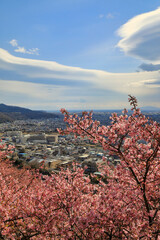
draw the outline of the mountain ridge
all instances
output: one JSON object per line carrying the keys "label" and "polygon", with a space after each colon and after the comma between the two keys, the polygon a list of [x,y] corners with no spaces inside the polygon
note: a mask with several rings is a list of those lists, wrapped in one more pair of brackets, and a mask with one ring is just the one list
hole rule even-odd
{"label": "mountain ridge", "polygon": [[15,106],[7,105],[3,103],[1,103],[0,106],[0,123],[5,122],[10,122],[16,120],[36,119],[43,119],[54,118],[58,118],[59,116],[57,114],[53,113],[48,113],[44,111],[37,111],[26,108]]}

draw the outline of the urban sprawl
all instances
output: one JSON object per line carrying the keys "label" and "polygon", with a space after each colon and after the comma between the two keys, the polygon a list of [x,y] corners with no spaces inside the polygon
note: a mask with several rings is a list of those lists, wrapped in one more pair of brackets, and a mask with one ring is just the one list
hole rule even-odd
{"label": "urban sprawl", "polygon": [[[35,168],[39,168],[43,164],[44,171],[49,172],[58,171],[62,168],[70,167],[75,163],[81,167],[88,166],[84,168],[87,175],[89,173],[100,174],[98,167],[99,163],[103,163],[103,157],[112,164],[116,165],[120,160],[117,156],[111,156],[105,151],[104,151],[100,145],[94,144],[86,138],[83,139],[79,137],[75,139],[74,135],[70,135],[62,136],[57,132],[57,128],[64,129],[66,126],[62,118],[53,118],[55,119],[35,120],[18,120],[13,122],[3,123],[0,124],[0,136],[2,140],[0,144],[5,144],[7,149],[8,144],[14,146],[13,151],[12,158],[15,163],[20,166],[29,166]],[[95,114],[95,118],[99,118],[100,122],[104,122],[104,119],[109,118],[110,113],[103,114],[103,112],[99,113],[98,112]],[[149,115],[159,121],[159,113],[149,113]]]}

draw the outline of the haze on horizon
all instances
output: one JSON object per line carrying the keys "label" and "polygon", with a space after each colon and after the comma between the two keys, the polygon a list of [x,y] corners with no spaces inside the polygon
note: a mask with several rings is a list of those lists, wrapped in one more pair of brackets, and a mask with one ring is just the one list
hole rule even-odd
{"label": "haze on horizon", "polygon": [[0,102],[9,105],[13,105],[38,110],[57,110],[64,108],[75,110],[82,109],[122,109],[130,106],[127,102],[128,94],[136,95],[141,107],[149,106],[160,107],[160,49],[159,45],[160,39],[160,4],[158,0],[153,1],[147,0],[124,1],[114,0],[112,2],[103,0],[54,0],[16,1],[6,0],[1,2],[0,13],[0,26],[1,30],[0,41]]}

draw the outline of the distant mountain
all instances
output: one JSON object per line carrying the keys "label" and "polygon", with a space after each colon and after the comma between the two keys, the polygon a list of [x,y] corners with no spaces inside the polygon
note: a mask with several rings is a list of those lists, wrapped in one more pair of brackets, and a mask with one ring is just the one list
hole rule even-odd
{"label": "distant mountain", "polygon": [[8,122],[16,120],[34,119],[43,119],[54,118],[58,118],[58,115],[54,113],[48,113],[44,111],[35,111],[25,108],[15,106],[11,106],[3,104],[0,104],[0,122]]}
{"label": "distant mountain", "polygon": [[144,111],[159,111],[160,113],[160,108],[151,106],[144,106],[146,107],[142,107],[141,110]]}

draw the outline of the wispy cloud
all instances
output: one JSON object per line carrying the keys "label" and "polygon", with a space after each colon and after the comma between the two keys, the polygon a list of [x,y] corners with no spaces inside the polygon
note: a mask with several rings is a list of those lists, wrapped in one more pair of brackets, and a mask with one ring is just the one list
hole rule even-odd
{"label": "wispy cloud", "polygon": [[56,62],[31,59],[16,57],[10,54],[4,49],[0,49],[0,69],[7,69],[21,76],[24,76],[29,79],[32,79],[32,81],[36,81],[33,79],[50,79],[50,83],[55,83],[55,79],[63,80],[63,82],[74,81],[72,83],[80,81],[83,87],[83,83],[88,83],[92,87],[99,89],[104,89],[114,91],[121,93],[130,93],[138,95],[145,95],[150,93],[150,89],[146,83],[147,82],[154,79],[159,81],[160,75],[159,71],[148,72],[130,73],[112,73],[104,71],[98,70],[84,69],[82,68],[63,65]]}
{"label": "wispy cloud", "polygon": [[127,54],[156,64],[160,64],[160,49],[159,45],[160,39],[160,8],[156,9],[156,10],[142,14],[138,15],[131,19],[118,30],[118,34],[123,38],[119,41],[118,46]]}
{"label": "wispy cloud", "polygon": [[[63,65],[56,62],[23,58],[13,56],[4,49],[0,49],[0,83],[1,87],[0,92],[0,101],[4,102],[11,100],[15,105],[17,101],[27,107],[26,102],[35,108],[43,107],[46,109],[52,109],[64,107],[72,109],[121,108],[124,106],[128,94],[132,94],[145,99],[145,103],[148,105],[154,95],[159,98],[160,75],[159,71],[132,73],[111,73],[106,71],[86,69]],[[4,71],[10,72],[9,78],[5,80],[1,77],[1,73]]]}
{"label": "wispy cloud", "polygon": [[13,51],[22,53],[26,54],[24,53],[31,54],[39,55],[38,51],[40,50],[38,48],[34,48],[27,50],[23,47],[19,47],[18,45],[17,49],[16,49]]}
{"label": "wispy cloud", "polygon": [[104,18],[104,14],[100,14],[99,17],[100,18]]}
{"label": "wispy cloud", "polygon": [[113,19],[114,17],[114,15],[110,13],[109,12],[106,16],[107,19]]}
{"label": "wispy cloud", "polygon": [[111,13],[107,13],[109,14],[99,14],[99,18],[101,19],[104,18],[109,19],[113,19],[114,17],[115,16]]}
{"label": "wispy cloud", "polygon": [[16,39],[12,39],[9,43],[14,47],[17,47],[18,45],[18,43]]}
{"label": "wispy cloud", "polygon": [[28,49],[28,50],[22,46],[20,46],[18,45],[18,41],[16,39],[13,39],[9,42],[13,47],[17,48],[13,50],[16,52],[19,52],[25,54],[30,54],[39,55],[39,49],[37,48]]}

